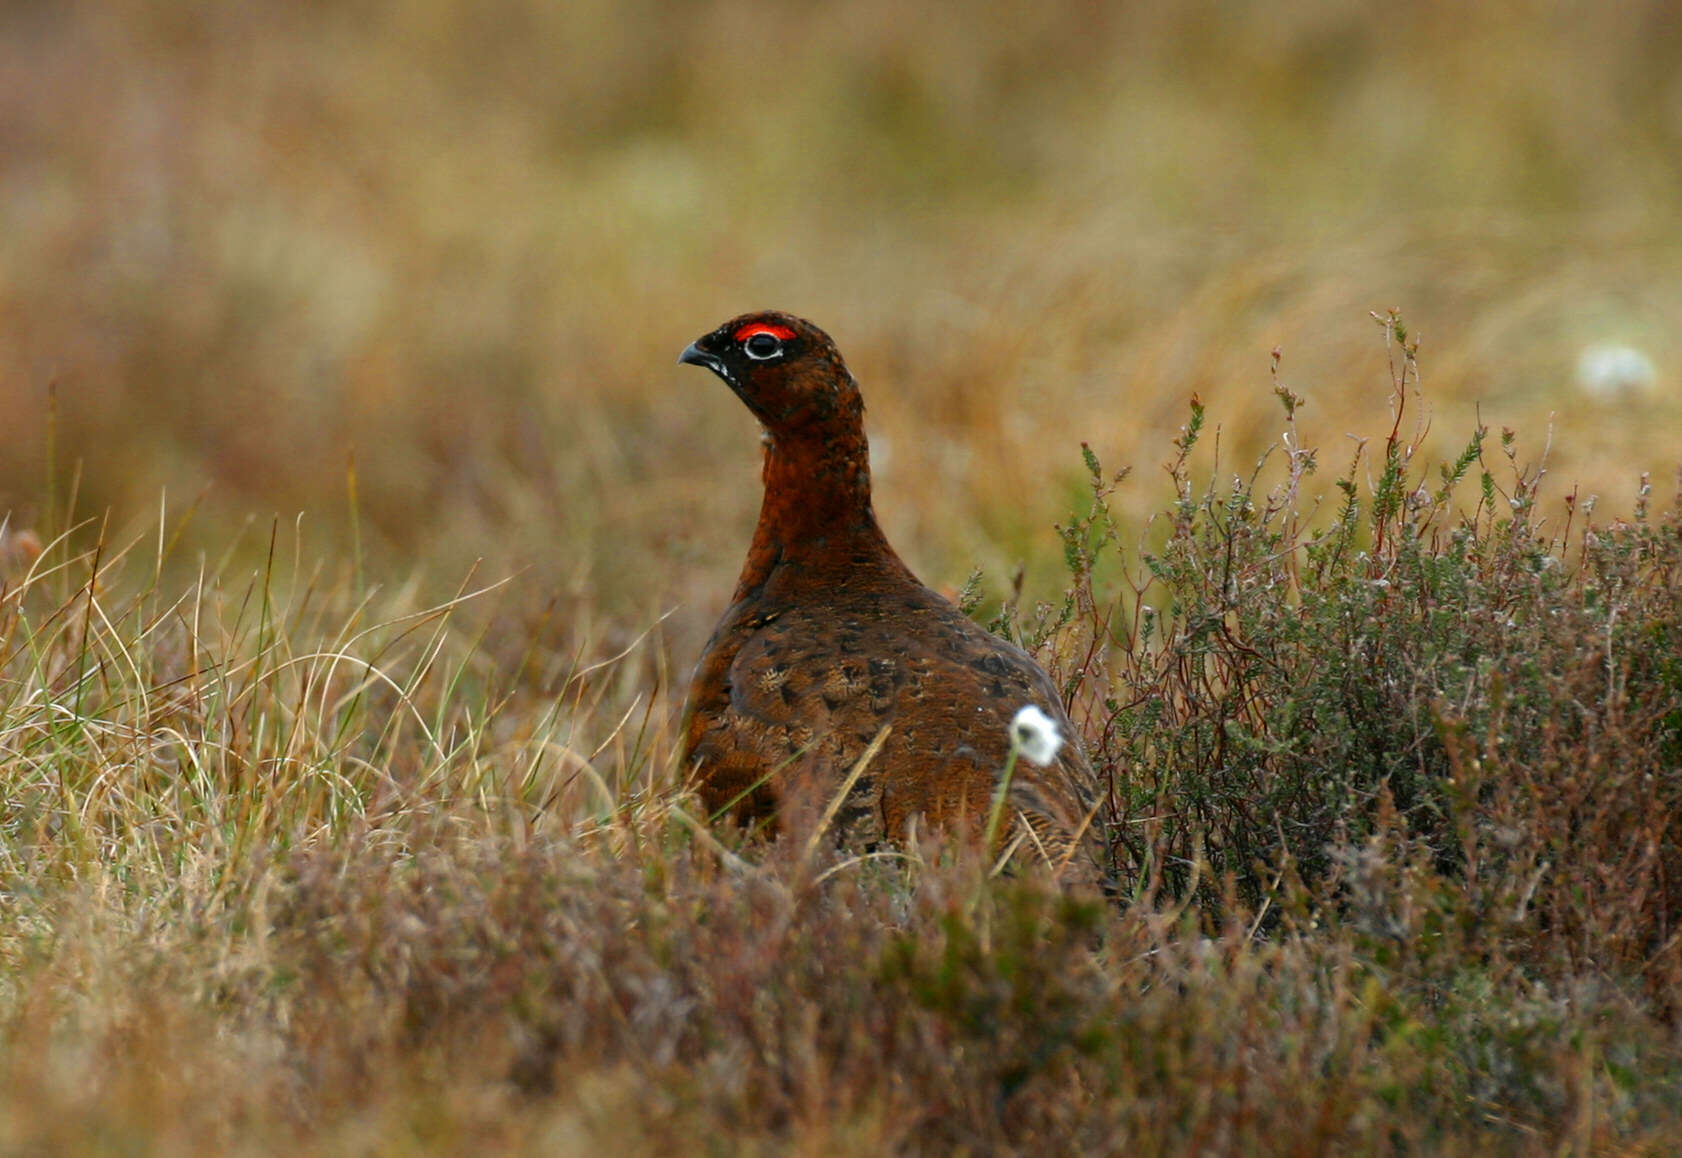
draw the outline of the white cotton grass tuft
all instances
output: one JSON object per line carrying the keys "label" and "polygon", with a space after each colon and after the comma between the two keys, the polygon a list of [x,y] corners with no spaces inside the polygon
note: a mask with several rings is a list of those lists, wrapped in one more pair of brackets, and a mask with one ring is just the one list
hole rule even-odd
{"label": "white cotton grass tuft", "polygon": [[1653,360],[1643,351],[1630,345],[1615,343],[1601,343],[1586,347],[1579,356],[1577,367],[1577,383],[1585,393],[1604,398],[1625,397],[1650,390],[1656,380],[1657,372]]}
{"label": "white cotton grass tuft", "polygon": [[1064,739],[1055,720],[1035,705],[1030,704],[1020,709],[1011,722],[1010,731],[1012,748],[1035,765],[1047,766],[1055,759]]}
{"label": "white cotton grass tuft", "polygon": [[985,831],[984,848],[994,849],[1006,810],[1005,806],[1018,760],[1024,758],[1039,766],[1049,765],[1055,758],[1064,741],[1055,720],[1035,705],[1030,704],[1019,709],[1009,725],[1010,746],[1005,765],[994,792]]}

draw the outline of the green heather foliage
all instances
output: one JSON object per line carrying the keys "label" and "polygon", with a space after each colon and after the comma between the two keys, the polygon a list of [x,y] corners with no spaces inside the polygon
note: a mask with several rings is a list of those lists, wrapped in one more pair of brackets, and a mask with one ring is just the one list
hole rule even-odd
{"label": "green heather foliage", "polygon": [[1279,455],[1229,479],[1197,402],[1168,463],[1171,504],[1147,526],[1124,529],[1108,502],[1123,482],[1086,453],[1092,500],[1062,531],[1072,581],[1064,599],[998,620],[1060,669],[1095,760],[1109,777],[1115,895],[1065,896],[1034,875],[996,877],[966,849],[933,842],[857,859],[826,848],[727,846],[696,819],[674,768],[675,701],[655,636],[574,639],[540,655],[496,589],[472,589],[439,607],[292,566],[278,535],[265,571],[210,566],[185,592],[160,587],[170,528],[121,548],[87,527],[54,544],[0,596],[0,1146],[9,1152],[644,1153],[1672,1153],[1682,1140],[1682,806],[1682,507],[1652,508],[1645,479],[1632,518],[1602,526],[1575,500],[1547,522],[1542,467],[1524,464],[1517,437],[1478,431],[1440,467],[1424,448],[1415,348],[1398,318],[1386,315],[1394,411],[1384,442],[1358,451],[1319,503],[1316,454],[1296,437],[1297,397],[1279,389],[1289,434]]}
{"label": "green heather foliage", "polygon": [[[1228,879],[1248,904],[1261,906],[1284,879],[1308,880],[1322,896],[1363,897],[1358,867],[1384,841],[1466,887],[1481,920],[1531,927],[1528,952],[1636,964],[1671,941],[1682,915],[1682,776],[1678,776],[1678,633],[1682,628],[1682,537],[1676,511],[1653,515],[1644,478],[1632,519],[1598,528],[1568,498],[1564,523],[1551,525],[1537,514],[1543,468],[1521,466],[1513,433],[1502,433],[1495,463],[1482,427],[1450,463],[1424,464],[1422,425],[1406,437],[1408,414],[1419,405],[1415,352],[1398,317],[1381,318],[1393,357],[1392,429],[1375,453],[1363,445],[1336,483],[1339,508],[1322,518],[1302,497],[1317,457],[1295,439],[1296,397],[1279,387],[1287,427],[1282,480],[1267,486],[1268,466],[1194,489],[1191,453],[1204,435],[1204,411],[1196,401],[1168,469],[1178,497],[1131,566],[1106,501],[1114,487],[1089,451],[1091,509],[1062,530],[1075,584],[1059,609],[1044,608],[1022,634],[1075,657],[1068,690],[1085,701],[1099,756],[1115,789],[1110,818],[1119,875],[1146,893],[1217,895]],[[1119,555],[1123,599],[1096,599],[1091,577]]]}

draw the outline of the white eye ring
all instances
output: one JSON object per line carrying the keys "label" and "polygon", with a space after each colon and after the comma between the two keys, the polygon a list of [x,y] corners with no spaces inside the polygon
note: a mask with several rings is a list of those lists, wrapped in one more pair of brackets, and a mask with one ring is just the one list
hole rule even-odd
{"label": "white eye ring", "polygon": [[748,337],[743,343],[743,351],[752,360],[769,360],[783,353],[783,343],[774,335],[765,331],[761,331]]}

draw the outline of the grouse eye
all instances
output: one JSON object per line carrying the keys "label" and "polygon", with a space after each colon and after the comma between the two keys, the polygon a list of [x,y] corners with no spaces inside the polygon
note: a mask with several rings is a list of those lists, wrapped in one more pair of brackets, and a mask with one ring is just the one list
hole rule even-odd
{"label": "grouse eye", "polygon": [[758,360],[766,360],[776,356],[782,352],[782,341],[769,332],[762,331],[752,335],[745,341],[743,348],[749,357]]}

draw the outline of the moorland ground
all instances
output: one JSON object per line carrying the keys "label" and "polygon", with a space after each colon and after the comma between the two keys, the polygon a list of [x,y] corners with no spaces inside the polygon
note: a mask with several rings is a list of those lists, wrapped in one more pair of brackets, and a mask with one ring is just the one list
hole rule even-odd
{"label": "moorland ground", "polygon": [[[91,3],[0,13],[0,511],[51,548],[1,554],[0,639],[0,1140],[37,1152],[581,1150],[956,1150],[1671,1152],[1678,1137],[1678,568],[1672,482],[1682,418],[1681,44],[1666,6],[1450,5],[992,6],[959,22],[938,5],[504,3],[485,5]],[[672,740],[687,668],[728,595],[759,497],[753,423],[718,383],[672,364],[687,340],[758,305],[805,313],[836,336],[866,390],[882,522],[924,580],[958,594],[976,568],[975,614],[1039,647],[1110,776],[1119,899],[1077,903],[929,846],[900,861],[733,847],[680,794]],[[1642,349],[1656,373],[1610,394],[1584,390],[1578,358],[1598,342]]]}

